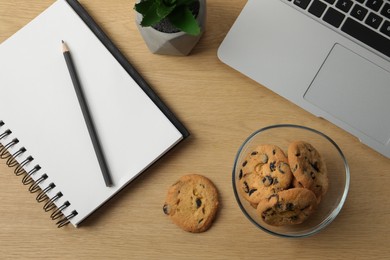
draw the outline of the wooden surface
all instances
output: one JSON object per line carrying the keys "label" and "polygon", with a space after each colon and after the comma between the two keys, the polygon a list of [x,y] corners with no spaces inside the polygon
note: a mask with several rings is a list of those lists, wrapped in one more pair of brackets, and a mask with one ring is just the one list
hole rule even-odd
{"label": "wooden surface", "polygon": [[[390,188],[390,160],[361,144],[352,136],[324,120],[317,118],[221,63],[216,56],[218,47],[244,5],[245,0],[208,0],[207,5],[208,10],[207,31],[189,57],[174,57],[153,55],[148,50],[135,26],[133,6],[135,0],[82,0],[81,2],[141,74],[188,128],[192,136],[152,167],[146,173],[93,215],[78,230],[71,225],[58,230],[35,198],[5,164],[5,160],[0,160],[0,259],[49,257],[75,259],[203,259],[295,259],[299,257],[343,259],[383,259],[389,257],[390,231]],[[344,152],[351,168],[351,182],[349,195],[343,209],[334,222],[319,234],[303,239],[285,239],[272,236],[258,229],[241,213],[232,192],[231,175],[234,157],[240,145],[250,133],[262,127],[280,123],[290,123],[308,126],[324,132],[336,141]],[[187,233],[176,227],[161,211],[168,187],[185,173],[200,173],[210,178],[219,189],[221,201],[220,211],[211,229],[204,233],[198,234]],[[0,0],[0,42],[4,41],[50,5],[54,1],[44,0],[25,1],[19,0]],[[0,99],[11,98],[0,95]]]}

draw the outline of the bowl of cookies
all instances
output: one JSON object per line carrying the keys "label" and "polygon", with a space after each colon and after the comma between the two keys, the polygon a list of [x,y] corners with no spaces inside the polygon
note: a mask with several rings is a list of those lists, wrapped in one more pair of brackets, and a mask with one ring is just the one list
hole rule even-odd
{"label": "bowl of cookies", "polygon": [[251,134],[240,147],[235,159],[232,177],[233,190],[239,206],[246,217],[259,228],[271,234],[283,237],[305,237],[318,233],[333,221],[339,213],[345,202],[348,192],[350,180],[349,166],[340,148],[331,138],[319,131],[304,126],[284,124],[270,126],[260,129]]}

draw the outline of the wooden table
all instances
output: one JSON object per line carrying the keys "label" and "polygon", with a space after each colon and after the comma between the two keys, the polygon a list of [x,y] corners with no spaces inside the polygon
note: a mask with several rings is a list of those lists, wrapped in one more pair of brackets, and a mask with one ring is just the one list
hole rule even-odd
{"label": "wooden table", "polygon": [[[0,258],[42,258],[47,257],[77,259],[85,258],[104,259],[227,259],[295,259],[299,257],[350,259],[384,259],[390,256],[390,160],[363,145],[354,137],[330,123],[312,115],[223,64],[217,59],[217,48],[232,25],[246,1],[242,0],[209,0],[207,4],[208,12],[207,31],[189,57],[158,56],[149,52],[135,26],[134,0],[82,0],[81,2],[136,68],[187,127],[192,136],[152,167],[148,171],[92,216],[77,230],[70,225],[61,229],[57,228],[26,188],[6,165],[4,160],[0,160]],[[319,234],[303,239],[284,239],[270,235],[258,229],[241,213],[232,191],[231,176],[234,157],[240,145],[250,133],[265,126],[281,123],[290,123],[308,126],[322,131],[336,141],[344,152],[351,168],[351,182],[349,195],[342,211],[335,221]],[[185,173],[198,173],[208,176],[219,189],[221,201],[220,211],[211,229],[201,234],[188,233],[176,227],[163,213],[162,208],[168,187]],[[4,41],[50,5],[53,0],[0,0],[0,42]],[[9,98],[0,95],[0,99]]]}

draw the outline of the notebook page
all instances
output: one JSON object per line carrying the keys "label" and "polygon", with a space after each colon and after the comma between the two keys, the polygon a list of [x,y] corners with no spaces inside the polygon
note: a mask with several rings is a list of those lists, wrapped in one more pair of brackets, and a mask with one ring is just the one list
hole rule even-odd
{"label": "notebook page", "polygon": [[[60,206],[66,199],[72,205],[64,211],[65,215],[70,214],[72,210],[76,209],[79,214],[70,221],[76,225],[168,150],[183,138],[180,132],[138,86],[134,81],[65,1],[59,0],[21,30],[0,45],[0,89],[1,93],[0,117],[13,132],[20,142],[35,159],[30,168],[38,163],[49,177],[40,187],[45,187],[52,181],[57,187],[48,193],[50,197],[61,191],[65,196],[55,203]],[[61,39],[66,42],[70,50],[107,160],[114,186],[110,188],[106,187],[95,154],[65,62],[61,49]]]}

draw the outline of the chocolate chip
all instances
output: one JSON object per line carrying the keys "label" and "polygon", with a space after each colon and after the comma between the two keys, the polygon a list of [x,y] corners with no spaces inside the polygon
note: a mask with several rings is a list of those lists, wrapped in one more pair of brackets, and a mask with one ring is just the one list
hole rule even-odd
{"label": "chocolate chip", "polygon": [[254,151],[250,154],[253,156],[258,154],[258,152],[256,151]]}
{"label": "chocolate chip", "polygon": [[254,188],[255,189],[251,189],[249,192],[249,196],[250,196],[256,191],[258,190]]}
{"label": "chocolate chip", "polygon": [[319,168],[318,161],[317,161],[313,163],[310,163],[313,168],[318,172],[320,171]]}
{"label": "chocolate chip", "polygon": [[287,203],[286,206],[286,210],[288,211],[292,211],[294,207],[293,203]]}
{"label": "chocolate chip", "polygon": [[276,154],[276,150],[274,148],[272,151],[273,156],[274,155]]}
{"label": "chocolate chip", "polygon": [[239,174],[239,180],[241,180],[243,176],[243,172],[241,168]]}
{"label": "chocolate chip", "polygon": [[199,225],[204,219],[203,218],[199,220],[198,223]]}
{"label": "chocolate chip", "polygon": [[201,199],[197,198],[196,201],[197,208],[199,208],[202,204],[202,203]]}
{"label": "chocolate chip", "polygon": [[270,168],[271,172],[275,171],[276,168],[275,164],[277,163],[275,161],[270,163]]}
{"label": "chocolate chip", "polygon": [[249,193],[249,187],[247,183],[247,182],[242,183],[244,184],[244,191],[245,193]]}
{"label": "chocolate chip", "polygon": [[262,180],[262,181],[264,185],[265,186],[267,187],[273,184],[273,178],[270,176],[269,175],[265,176]]}
{"label": "chocolate chip", "polygon": [[274,186],[275,185],[279,183],[278,180],[278,178],[274,178],[273,181]]}
{"label": "chocolate chip", "polygon": [[272,208],[270,208],[266,209],[264,212],[263,210],[262,217],[264,218],[268,215],[274,215],[275,212],[274,212]]}
{"label": "chocolate chip", "polygon": [[298,216],[295,215],[288,218],[292,221],[294,221],[298,220]]}
{"label": "chocolate chip", "polygon": [[287,163],[281,162],[278,167],[279,173],[280,171],[283,175],[284,174],[286,173],[286,169],[289,167]]}
{"label": "chocolate chip", "polygon": [[169,215],[170,209],[170,208],[168,204],[164,204],[163,209],[164,214]]}
{"label": "chocolate chip", "polygon": [[247,165],[247,161],[244,161],[242,165],[242,167],[245,167]]}
{"label": "chocolate chip", "polygon": [[272,195],[268,197],[268,201],[269,201],[274,197],[276,197],[277,201],[278,199],[278,194],[274,194],[276,193],[272,194]]}
{"label": "chocolate chip", "polygon": [[311,172],[310,174],[312,179],[314,180],[316,177],[314,172]]}

